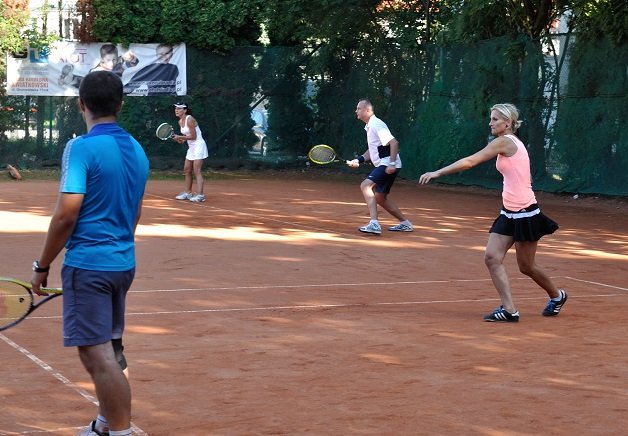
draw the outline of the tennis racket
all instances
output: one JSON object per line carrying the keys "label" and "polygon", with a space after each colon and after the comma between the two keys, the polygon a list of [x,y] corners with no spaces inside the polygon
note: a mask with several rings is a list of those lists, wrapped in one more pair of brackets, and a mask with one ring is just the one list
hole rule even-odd
{"label": "tennis racket", "polygon": [[14,326],[22,321],[35,310],[43,304],[52,299],[62,295],[62,290],[58,288],[40,288],[51,295],[42,298],[38,303],[35,303],[35,295],[32,291],[32,287],[30,283],[10,278],[0,277],[0,332]]}
{"label": "tennis racket", "polygon": [[308,153],[308,158],[313,162],[321,165],[328,164],[336,162],[345,161],[347,164],[349,161],[339,157],[334,149],[328,145],[323,144],[319,144],[312,147]]}
{"label": "tennis racket", "polygon": [[166,123],[162,123],[157,128],[155,133],[158,138],[165,141],[166,140],[173,138],[175,135],[173,127],[170,124]]}

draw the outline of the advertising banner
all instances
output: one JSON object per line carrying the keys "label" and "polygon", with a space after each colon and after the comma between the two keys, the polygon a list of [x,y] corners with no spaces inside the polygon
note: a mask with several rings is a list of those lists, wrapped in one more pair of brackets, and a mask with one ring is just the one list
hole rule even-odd
{"label": "advertising banner", "polygon": [[83,77],[91,71],[105,70],[111,71],[122,78],[125,94],[135,96],[170,95],[187,95],[186,68],[186,51],[185,44],[170,45],[166,44],[132,44],[128,47],[106,43],[98,43],[82,44],[70,42],[58,42],[43,50],[29,49],[26,57],[20,58],[7,55],[7,95],[49,96],[78,96],[78,88]]}

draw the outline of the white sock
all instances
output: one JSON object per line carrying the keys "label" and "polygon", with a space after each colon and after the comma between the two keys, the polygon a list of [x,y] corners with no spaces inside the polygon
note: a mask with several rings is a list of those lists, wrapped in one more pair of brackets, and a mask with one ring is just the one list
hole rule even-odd
{"label": "white sock", "polygon": [[551,299],[553,300],[551,301],[559,301],[563,298],[564,294],[564,292],[561,288],[561,290],[559,290],[559,296]]}
{"label": "white sock", "polygon": [[401,220],[400,224],[409,225],[407,226],[412,226],[412,223],[408,220],[407,219],[402,221]]}
{"label": "white sock", "polygon": [[94,426],[97,431],[102,432],[106,432],[108,429],[108,420],[103,416],[99,414],[96,420],[95,426]]}
{"label": "white sock", "polygon": [[372,219],[371,218],[370,223],[373,223],[379,225],[379,223],[377,219]]}
{"label": "white sock", "polygon": [[110,436],[131,436],[132,434],[131,428],[127,428],[129,429],[114,431],[110,430],[109,433]]}

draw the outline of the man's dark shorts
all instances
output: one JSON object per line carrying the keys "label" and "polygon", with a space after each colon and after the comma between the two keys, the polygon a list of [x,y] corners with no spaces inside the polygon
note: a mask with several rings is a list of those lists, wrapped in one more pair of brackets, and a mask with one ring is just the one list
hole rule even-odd
{"label": "man's dark shorts", "polygon": [[134,278],[135,268],[122,272],[100,271],[85,270],[64,265],[62,269],[63,309],[63,325],[64,343],[65,347],[95,345],[121,338],[124,330],[125,298]]}
{"label": "man's dark shorts", "polygon": [[391,174],[387,174],[385,170],[388,167],[384,165],[380,165],[371,171],[369,175],[368,174],[368,179],[375,183],[375,192],[386,194],[390,193],[393,184],[400,170],[399,167],[395,172]]}

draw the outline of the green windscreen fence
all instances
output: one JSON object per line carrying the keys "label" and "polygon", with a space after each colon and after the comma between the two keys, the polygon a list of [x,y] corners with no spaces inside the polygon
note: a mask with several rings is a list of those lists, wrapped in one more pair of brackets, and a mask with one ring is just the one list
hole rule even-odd
{"label": "green windscreen fence", "polygon": [[[580,41],[576,35],[554,35],[549,39],[501,38],[464,45],[433,46],[412,51],[389,46],[342,50],[324,44],[314,47],[240,47],[225,56],[187,48],[187,97],[126,97],[120,121],[145,147],[153,169],[180,169],[185,153],[185,146],[155,138],[154,129],[163,122],[177,123],[171,104],[182,99],[190,105],[211,151],[206,166],[212,168],[245,168],[250,169],[303,167],[308,148],[319,143],[329,144],[348,157],[366,150],[364,124],[355,118],[356,101],[366,96],[374,102],[376,114],[386,122],[400,143],[404,167],[400,177],[416,180],[423,172],[441,167],[484,147],[491,140],[488,126],[490,106],[497,103],[511,102],[519,107],[523,124],[518,133],[529,150],[535,190],[628,196],[628,143],[624,125],[628,104],[628,44],[603,39]],[[75,98],[7,96],[0,98],[0,164],[10,163],[26,169],[58,165],[66,141],[86,131]],[[438,179],[439,183],[476,185],[499,189],[502,181],[493,161],[459,174]],[[338,171],[348,171],[339,164]]]}

